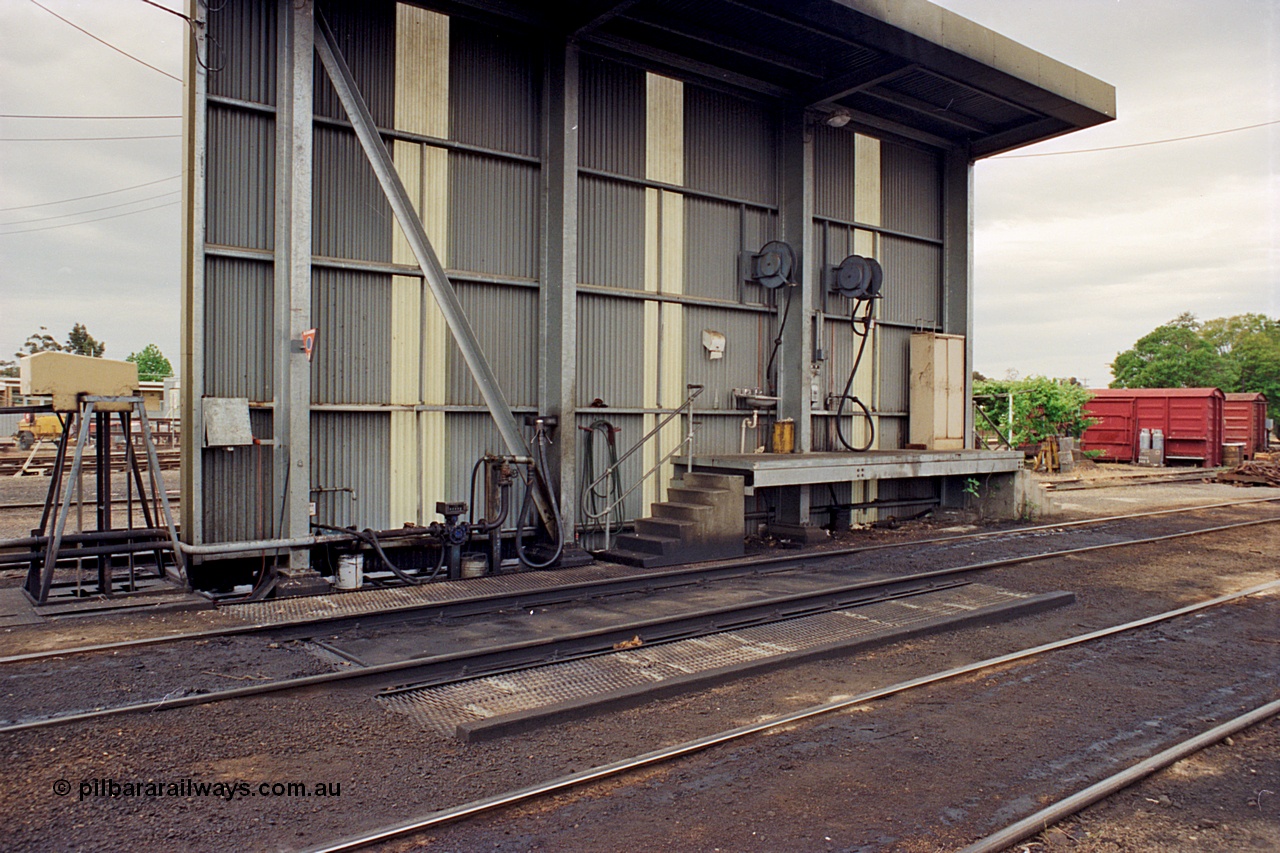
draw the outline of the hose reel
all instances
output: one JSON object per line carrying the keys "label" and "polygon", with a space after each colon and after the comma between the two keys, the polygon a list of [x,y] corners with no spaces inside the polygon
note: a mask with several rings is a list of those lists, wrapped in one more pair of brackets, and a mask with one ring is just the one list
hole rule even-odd
{"label": "hose reel", "polygon": [[882,288],[884,275],[882,265],[875,259],[854,254],[848,256],[837,266],[828,268],[828,282],[830,291],[851,299],[870,299],[878,297]]}
{"label": "hose reel", "polygon": [[795,266],[795,253],[790,245],[782,241],[769,241],[757,253],[743,252],[739,261],[744,281],[762,286],[768,289],[775,289],[789,283]]}

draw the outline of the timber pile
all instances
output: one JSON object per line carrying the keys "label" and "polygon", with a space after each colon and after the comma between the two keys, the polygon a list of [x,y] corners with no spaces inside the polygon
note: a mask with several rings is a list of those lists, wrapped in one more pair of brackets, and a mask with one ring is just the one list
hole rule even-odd
{"label": "timber pile", "polygon": [[1280,462],[1255,460],[1245,462],[1233,469],[1218,475],[1217,481],[1242,485],[1248,485],[1280,487]]}

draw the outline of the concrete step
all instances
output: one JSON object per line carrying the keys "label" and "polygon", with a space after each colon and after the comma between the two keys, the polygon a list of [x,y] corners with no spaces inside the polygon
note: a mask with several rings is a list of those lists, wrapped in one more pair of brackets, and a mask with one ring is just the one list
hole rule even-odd
{"label": "concrete step", "polygon": [[698,526],[696,522],[672,518],[655,518],[651,517],[635,520],[635,532],[649,535],[683,539]]}
{"label": "concrete step", "polygon": [[720,499],[729,494],[728,490],[724,489],[682,485],[682,481],[674,481],[668,488],[668,496],[671,501],[687,503],[713,505]]}
{"label": "concrete step", "polygon": [[654,502],[651,508],[654,517],[680,519],[695,522],[702,522],[710,516],[712,509],[711,505],[692,503],[686,503],[674,501]]}
{"label": "concrete step", "polygon": [[692,472],[688,472],[683,475],[682,481],[678,484],[692,487],[733,490],[735,486],[741,486],[743,478],[739,476]]}
{"label": "concrete step", "polygon": [[638,552],[616,547],[598,555],[601,559],[619,564],[645,568],[651,568],[673,565],[679,563],[679,558],[648,553]]}
{"label": "concrete step", "polygon": [[625,533],[617,537],[617,548],[644,553],[649,553],[663,556],[676,554],[680,552],[682,543],[679,538],[651,535],[643,533]]}

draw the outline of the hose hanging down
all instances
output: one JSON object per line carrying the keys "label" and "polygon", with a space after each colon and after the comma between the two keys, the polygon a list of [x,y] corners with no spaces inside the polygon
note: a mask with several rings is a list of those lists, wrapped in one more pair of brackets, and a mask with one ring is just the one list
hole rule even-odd
{"label": "hose hanging down", "polygon": [[[558,561],[564,548],[564,526],[554,491],[547,480],[545,473],[548,467],[545,454],[545,445],[549,442],[544,422],[539,418],[535,423],[531,471],[517,519],[515,543],[517,554],[521,564],[531,569],[547,569]],[[553,516],[555,547],[552,556],[542,562],[531,560],[526,554],[523,542],[530,514],[534,506],[531,493],[534,488],[540,488]]]}
{"label": "hose hanging down", "polygon": [[[875,442],[875,422],[869,407],[856,396],[851,396],[850,392],[873,325],[874,299],[859,299],[855,303],[850,315],[850,324],[854,334],[860,338],[858,349],[846,383],[840,396],[835,419],[836,434],[840,442],[847,450],[860,453],[869,450]],[[842,419],[847,401],[861,408],[861,416],[865,419],[868,426],[868,437],[866,443],[859,447],[853,446],[845,437],[842,426]],[[865,311],[859,317],[859,309],[865,303]]]}

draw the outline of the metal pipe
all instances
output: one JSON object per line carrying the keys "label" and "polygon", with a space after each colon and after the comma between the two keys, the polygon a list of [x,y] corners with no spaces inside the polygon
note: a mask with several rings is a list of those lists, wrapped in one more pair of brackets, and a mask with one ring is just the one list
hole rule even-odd
{"label": "metal pipe", "polygon": [[1173,746],[1025,818],[964,848],[960,853],[994,853],[1032,836],[1065,818],[1176,762],[1243,730],[1280,713],[1280,700],[1276,700],[1244,714]]}
{"label": "metal pipe", "polygon": [[195,545],[179,542],[182,553],[188,555],[201,556],[269,550],[298,548],[352,541],[357,541],[361,538],[354,532],[349,535],[317,535],[302,537],[269,539],[265,540],[249,540],[237,542],[208,543],[200,545]]}
{"label": "metal pipe", "polygon": [[758,424],[759,408],[754,408],[752,414],[752,418],[742,418],[740,433],[740,455],[745,454],[745,435],[747,429],[758,429]]}

